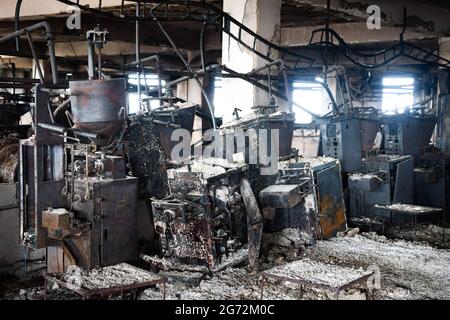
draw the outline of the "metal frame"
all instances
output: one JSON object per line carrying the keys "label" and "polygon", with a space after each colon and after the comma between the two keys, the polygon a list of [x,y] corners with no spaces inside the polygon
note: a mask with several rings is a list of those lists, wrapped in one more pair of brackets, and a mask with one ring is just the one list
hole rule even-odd
{"label": "metal frame", "polygon": [[45,283],[44,288],[44,296],[47,301],[48,295],[48,283],[51,282],[57,283],[60,286],[77,294],[81,296],[83,300],[88,300],[94,297],[102,297],[118,295],[122,297],[124,293],[140,290],[146,289],[158,284],[163,284],[163,296],[162,300],[166,300],[166,286],[167,280],[163,277],[157,280],[131,284],[132,285],[126,285],[107,288],[99,289],[94,290],[85,288],[76,288],[68,283],[59,279],[54,275],[49,274],[44,276]]}
{"label": "metal frame", "polygon": [[334,287],[326,285],[319,284],[304,280],[299,280],[283,276],[273,275],[267,272],[263,272],[262,275],[261,287],[260,296],[260,300],[263,300],[264,286],[269,278],[281,281],[292,282],[290,283],[300,284],[299,288],[300,294],[299,293],[300,300],[303,296],[303,287],[306,287],[320,289],[331,291],[335,296],[335,300],[339,300],[339,296],[341,292],[345,290],[367,281],[370,277],[374,275],[374,272],[339,287]]}

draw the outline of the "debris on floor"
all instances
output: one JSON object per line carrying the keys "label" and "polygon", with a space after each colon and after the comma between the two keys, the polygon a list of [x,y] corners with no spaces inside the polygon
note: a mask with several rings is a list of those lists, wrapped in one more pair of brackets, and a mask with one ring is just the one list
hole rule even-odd
{"label": "debris on floor", "polygon": [[446,249],[450,249],[450,228],[445,228],[431,224],[426,224],[422,225],[418,225],[416,228],[390,228],[386,231],[386,235],[390,237],[390,238],[401,239],[410,241],[423,242],[430,244],[438,248]]}
{"label": "debris on floor", "polygon": [[286,229],[275,233],[264,233],[262,242],[264,246],[264,250],[266,258],[269,262],[277,262],[281,263],[285,260],[290,261],[294,261],[306,250],[306,246],[314,244],[315,240],[308,234],[298,229]]}
{"label": "debris on floor", "polygon": [[[380,280],[373,290],[373,298],[379,300],[398,299],[402,300],[425,299],[450,299],[450,276],[448,269],[450,262],[450,250],[433,248],[429,245],[401,240],[392,240],[374,233],[364,233],[349,237],[337,238],[326,241],[319,241],[313,246],[307,247],[305,252],[295,260],[308,265],[308,261],[314,261],[314,265],[355,270],[360,274],[375,272],[375,278],[379,276]],[[202,278],[198,285],[187,284],[182,281],[174,281],[166,285],[166,300],[256,300],[260,299],[261,273],[251,273],[244,267],[230,267],[213,274],[203,274],[207,270],[186,270],[187,266],[177,265],[163,259],[149,258],[151,262],[159,266],[160,270],[174,268],[176,272],[202,273]],[[264,300],[321,300],[334,299],[334,295],[327,290],[312,288],[304,288],[303,295],[299,295],[298,285],[269,278],[264,288]],[[109,276],[113,276],[123,280],[122,275],[127,275],[127,268],[117,270],[113,268],[107,274],[92,272],[86,277],[94,287],[118,283]],[[362,287],[347,289],[339,297],[343,300],[365,300],[367,288]],[[162,300],[162,291],[160,285],[141,292],[138,296],[138,300]],[[9,299],[34,298],[43,289],[41,285],[22,292],[14,291],[7,295]],[[80,299],[65,290],[55,288],[49,291],[50,299]],[[261,271],[264,272],[280,265],[278,262],[261,262]],[[318,277],[320,269],[310,273],[311,277]],[[339,281],[337,274],[330,281]]]}
{"label": "debris on floor", "polygon": [[159,279],[156,275],[130,265],[125,263],[103,268],[97,268],[90,270],[77,269],[71,273],[65,273],[61,275],[60,280],[69,283],[75,281],[75,284],[80,287],[87,290],[104,289],[145,282],[153,281]]}
{"label": "debris on floor", "polygon": [[319,241],[315,246],[308,249],[306,255],[310,258],[325,262],[331,262],[339,265],[359,268],[379,270],[381,277],[381,288],[375,291],[375,299],[450,299],[450,276],[448,269],[450,262],[450,251],[434,248],[428,245],[400,240],[390,240],[383,236],[379,236],[374,233],[356,235],[352,238],[337,238],[330,241]]}
{"label": "debris on floor", "polygon": [[373,272],[361,269],[356,269],[338,266],[333,264],[316,261],[307,258],[268,270],[264,272],[264,276],[278,278],[293,282],[298,281],[305,284],[309,284],[312,286],[318,286],[338,289],[365,277],[372,275]]}

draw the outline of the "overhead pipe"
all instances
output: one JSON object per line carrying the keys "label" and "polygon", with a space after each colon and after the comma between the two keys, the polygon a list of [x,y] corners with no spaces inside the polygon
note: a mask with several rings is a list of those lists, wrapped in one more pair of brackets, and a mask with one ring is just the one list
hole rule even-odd
{"label": "overhead pipe", "polygon": [[[278,59],[273,61],[266,65],[257,69],[256,69],[249,73],[247,73],[247,76],[252,76],[264,70],[269,69],[269,74],[270,72],[270,68],[273,66],[278,65],[282,68],[281,69],[283,75],[283,79],[285,83],[285,87],[287,100],[289,106],[289,110],[292,114],[293,110],[293,107],[291,93],[287,74],[286,69],[287,69],[283,60],[282,59]],[[271,92],[271,86],[270,82],[268,86],[269,88],[269,92]]]}
{"label": "overhead pipe", "polygon": [[213,105],[208,96],[201,82],[198,78],[198,74],[195,73],[179,49],[174,42],[165,29],[155,16],[152,11],[148,11],[154,21],[158,26],[161,31],[180,59],[183,63],[186,69],[192,74],[195,81],[200,89],[209,109],[213,125],[213,130],[216,130],[216,123],[214,115],[214,109]]}
{"label": "overhead pipe", "polygon": [[[20,12],[22,1],[23,0],[17,0],[16,4],[15,15],[15,31],[17,31],[19,30],[20,16]],[[20,50],[20,43],[19,38],[16,38],[16,51],[19,52]]]}
{"label": "overhead pipe", "polygon": [[10,40],[19,38],[19,37],[27,34],[39,29],[45,29],[47,38],[47,44],[49,49],[50,63],[51,61],[52,77],[53,83],[54,85],[58,84],[58,78],[55,52],[53,40],[53,36],[50,25],[45,21],[41,22],[33,25],[14,32],[1,38],[0,39],[0,43],[2,43]]}

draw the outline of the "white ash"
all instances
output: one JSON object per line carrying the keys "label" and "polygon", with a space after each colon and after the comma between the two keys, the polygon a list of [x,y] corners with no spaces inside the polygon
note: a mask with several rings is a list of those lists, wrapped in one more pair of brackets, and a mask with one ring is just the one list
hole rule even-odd
{"label": "white ash", "polygon": [[386,231],[386,235],[392,238],[401,239],[412,241],[418,241],[430,244],[438,248],[446,249],[450,249],[450,228],[445,228],[431,224],[429,225],[424,224],[420,224],[415,227],[403,228],[390,228]]}
{"label": "white ash", "polygon": [[332,288],[340,288],[363,277],[371,274],[371,272],[336,265],[314,261],[310,259],[303,259],[285,265],[274,268],[265,272],[266,275],[271,276],[270,275],[288,278],[294,281],[303,281],[313,284],[325,286]]}
{"label": "white ash", "polygon": [[366,225],[375,224],[382,224],[382,222],[378,221],[373,218],[367,217],[351,217],[350,220],[350,222],[357,224],[368,224]]}
{"label": "white ash", "polygon": [[283,247],[292,247],[299,248],[306,245],[311,245],[314,243],[314,239],[308,234],[298,229],[285,229],[281,231],[273,233],[263,233],[263,242],[269,245],[275,245]]}
{"label": "white ash", "polygon": [[117,265],[103,268],[98,268],[90,270],[83,270],[79,273],[71,274],[63,274],[63,280],[66,281],[77,280],[77,284],[81,284],[82,288],[90,290],[97,289],[103,289],[139,283],[155,281],[161,278],[161,277],[147,271],[137,268],[125,263]]}
{"label": "white ash", "polygon": [[[377,298],[381,299],[392,298],[387,291],[397,287],[407,288],[411,293],[407,299],[450,299],[450,275],[449,271],[450,259],[450,251],[437,249],[430,246],[407,241],[389,240],[385,237],[373,233],[369,234],[358,235],[353,238],[337,238],[330,241],[320,241],[313,247],[307,248],[307,256],[316,259],[326,262],[333,262],[341,265],[367,268],[374,265],[381,269],[381,290],[376,290]],[[403,299],[404,295],[394,298]]]}
{"label": "white ash", "polygon": [[221,271],[225,269],[242,265],[248,262],[248,251],[247,247],[242,249],[228,255],[228,257],[224,257],[220,264],[216,265],[213,269],[212,271],[215,272]]}
{"label": "white ash", "polygon": [[419,213],[431,213],[439,211],[440,209],[428,207],[414,205],[408,204],[393,204],[385,207],[390,210],[402,212]]}
{"label": "white ash", "polygon": [[203,178],[206,179],[226,173],[226,171],[223,167],[210,165],[197,161],[190,164],[190,167],[186,166],[180,167],[182,168],[168,170],[168,174],[169,178],[175,177],[174,172],[190,172],[202,174]]}
{"label": "white ash", "polygon": [[159,270],[168,271],[192,272],[197,273],[208,274],[209,270],[206,266],[182,264],[174,259],[170,259],[163,257],[162,258],[155,256],[150,256],[144,255],[140,258],[149,264]]}

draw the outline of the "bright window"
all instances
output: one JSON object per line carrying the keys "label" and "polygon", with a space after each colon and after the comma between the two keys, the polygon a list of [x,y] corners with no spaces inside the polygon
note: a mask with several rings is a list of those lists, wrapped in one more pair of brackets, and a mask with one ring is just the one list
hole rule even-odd
{"label": "bright window", "polygon": [[[158,76],[150,74],[151,75],[146,75],[146,80],[142,74],[140,81],[142,86],[147,85],[149,90],[154,98],[158,96],[157,90],[158,86]],[[128,93],[129,107],[129,113],[132,114],[138,112],[140,109],[138,93],[134,92]],[[128,76],[128,83],[132,85],[137,85],[138,83],[137,74],[132,74]],[[160,102],[158,99],[150,100],[150,106],[152,110],[160,106]],[[144,89],[141,89],[141,99],[146,99],[148,98],[146,94]],[[162,86],[166,85],[163,79],[161,82]]]}
{"label": "bright window", "polygon": [[[297,104],[316,114],[320,114],[323,109],[322,85],[312,82],[295,82],[293,92],[293,101]],[[296,115],[296,122],[302,124],[307,124],[311,123],[313,119],[311,115],[303,110],[299,108],[294,105],[294,111]]]}
{"label": "bright window", "polygon": [[406,107],[414,105],[414,78],[386,77],[383,80],[383,92],[382,109],[384,112],[397,113],[403,113]]}

